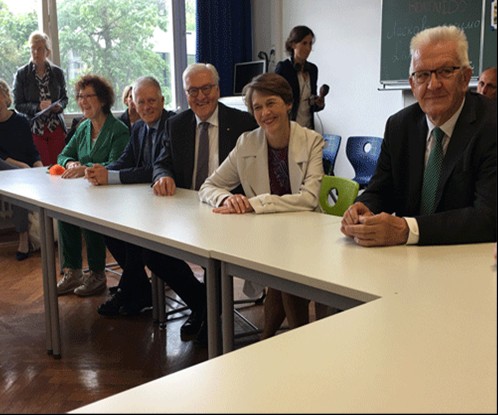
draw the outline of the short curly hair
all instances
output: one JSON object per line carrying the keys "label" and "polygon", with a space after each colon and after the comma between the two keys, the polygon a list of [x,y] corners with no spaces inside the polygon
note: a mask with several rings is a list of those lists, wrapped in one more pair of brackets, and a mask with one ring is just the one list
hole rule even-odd
{"label": "short curly hair", "polygon": [[101,76],[92,74],[82,76],[76,83],[75,86],[75,97],[77,101],[79,92],[83,89],[89,86],[93,87],[96,94],[100,101],[103,105],[102,109],[105,114],[111,114],[111,109],[115,102],[115,94],[113,88],[111,84],[108,80]]}

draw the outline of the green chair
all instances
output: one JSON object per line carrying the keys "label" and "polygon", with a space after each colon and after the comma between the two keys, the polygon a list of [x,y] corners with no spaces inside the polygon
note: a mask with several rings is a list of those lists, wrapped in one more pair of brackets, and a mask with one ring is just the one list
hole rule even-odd
{"label": "green chair", "polygon": [[[355,181],[345,178],[336,176],[324,175],[322,180],[319,197],[320,206],[323,212],[337,216],[342,216],[349,206],[353,204],[359,192],[359,184]],[[330,204],[329,195],[333,201],[335,201],[334,205]]]}

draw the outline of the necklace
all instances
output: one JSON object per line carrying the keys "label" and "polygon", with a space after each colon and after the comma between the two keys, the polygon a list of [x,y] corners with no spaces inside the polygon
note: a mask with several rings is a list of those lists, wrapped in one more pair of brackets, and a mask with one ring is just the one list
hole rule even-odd
{"label": "necklace", "polygon": [[103,127],[98,128],[98,129],[93,126],[93,124],[92,123],[91,136],[93,140],[95,140],[97,139],[99,135],[102,128]]}

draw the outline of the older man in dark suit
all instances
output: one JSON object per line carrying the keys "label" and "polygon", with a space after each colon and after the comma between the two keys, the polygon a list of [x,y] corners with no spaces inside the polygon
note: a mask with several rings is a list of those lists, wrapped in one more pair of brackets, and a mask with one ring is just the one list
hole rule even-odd
{"label": "older man in dark suit", "polygon": [[[210,64],[195,63],[187,67],[183,74],[183,83],[190,108],[168,120],[161,152],[154,164],[153,189],[155,194],[161,196],[173,196],[177,187],[198,190],[205,178],[214,171],[234,147],[239,136],[244,132],[256,128],[257,124],[253,117],[247,112],[227,107],[218,101],[220,95],[219,86],[219,78],[216,68]],[[182,265],[175,261],[177,271],[171,272],[169,266],[171,258],[152,251],[146,251],[145,260],[147,266],[183,299],[192,311],[191,315],[181,328],[182,338],[192,338],[198,335],[206,313],[206,296],[204,284],[198,281],[186,263],[181,260]],[[204,340],[205,330],[200,337]]]}
{"label": "older man in dark suit", "polygon": [[468,44],[464,32],[453,25],[427,29],[414,36],[411,42],[410,86],[418,103],[405,108],[388,119],[376,172],[366,190],[348,210],[342,218],[342,232],[361,246],[375,246],[409,244],[421,245],[471,243],[496,241],[496,103],[480,95],[467,91],[472,72],[468,56]]}
{"label": "older man in dark suit", "polygon": [[[159,82],[153,77],[145,76],[136,80],[132,88],[133,99],[141,119],[133,125],[130,140],[119,159],[105,167],[96,163],[85,170],[85,178],[94,185],[152,183],[153,163],[160,151],[160,142],[165,130],[166,120],[176,113],[164,109],[164,99]],[[142,258],[142,248],[133,244],[114,238],[105,236],[106,246],[123,270],[117,289],[106,302],[100,305],[97,310],[99,314],[107,316],[128,315],[135,315],[152,306],[151,295],[151,285],[145,270],[145,265]]]}

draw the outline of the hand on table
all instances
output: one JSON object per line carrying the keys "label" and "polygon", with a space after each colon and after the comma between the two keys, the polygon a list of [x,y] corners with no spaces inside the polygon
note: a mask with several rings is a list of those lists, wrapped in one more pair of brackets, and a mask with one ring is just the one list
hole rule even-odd
{"label": "hand on table", "polygon": [[107,169],[103,166],[99,164],[95,164],[91,167],[87,167],[85,170],[85,177],[91,184],[96,185],[108,185],[108,173]]}
{"label": "hand on table", "polygon": [[408,239],[409,231],[408,225],[405,219],[388,214],[383,212],[379,214],[375,215],[361,202],[356,202],[344,213],[341,225],[341,230],[343,234],[353,239],[358,245],[365,246],[388,246],[405,244]]}
{"label": "hand on table", "polygon": [[66,164],[66,169],[62,175],[60,176],[63,178],[76,178],[83,177],[85,173],[85,168],[87,168],[78,161],[72,161],[67,163]]}
{"label": "hand on table", "polygon": [[154,194],[160,196],[172,196],[175,194],[176,190],[176,184],[173,178],[171,177],[166,176],[160,178],[154,183],[152,187],[153,187]]}
{"label": "hand on table", "polygon": [[222,205],[218,207],[213,209],[213,213],[230,214],[234,213],[239,214],[253,212],[254,210],[250,204],[248,199],[245,195],[238,194],[232,195],[228,197],[223,201]]}

